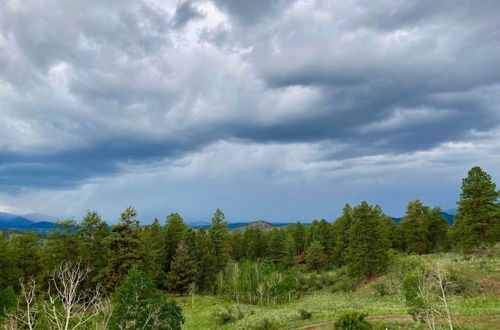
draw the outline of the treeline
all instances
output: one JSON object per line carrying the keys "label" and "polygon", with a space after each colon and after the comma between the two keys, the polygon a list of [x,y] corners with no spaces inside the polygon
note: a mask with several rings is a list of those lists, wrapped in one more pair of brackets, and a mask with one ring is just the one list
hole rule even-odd
{"label": "treeline", "polygon": [[158,290],[179,294],[220,293],[253,303],[289,298],[297,281],[287,270],[297,268],[307,272],[326,268],[345,267],[352,278],[362,278],[382,272],[387,268],[391,251],[420,254],[457,249],[469,250],[498,242],[500,234],[500,207],[498,202],[499,192],[488,174],[478,167],[473,167],[463,181],[461,197],[454,225],[450,227],[438,207],[430,208],[418,200],[409,201],[405,216],[398,225],[382,212],[381,207],[363,202],[356,206],[345,205],[341,216],[332,223],[325,220],[316,220],[307,226],[299,223],[266,231],[255,228],[233,233],[228,230],[224,214],[217,209],[207,230],[189,228],[178,213],[170,214],[163,225],[156,218],[151,225],[141,226],[134,208],[129,207],[121,215],[118,223],[110,227],[96,211],[89,211],[79,223],[72,220],[59,222],[56,229],[45,238],[31,232],[0,237],[0,310],[8,304],[6,291],[19,293],[21,289],[19,279],[33,279],[43,291],[53,271],[63,263],[78,264],[89,272],[81,284],[86,289],[98,287],[103,294],[111,294],[121,285],[131,270],[139,271],[147,276]]}

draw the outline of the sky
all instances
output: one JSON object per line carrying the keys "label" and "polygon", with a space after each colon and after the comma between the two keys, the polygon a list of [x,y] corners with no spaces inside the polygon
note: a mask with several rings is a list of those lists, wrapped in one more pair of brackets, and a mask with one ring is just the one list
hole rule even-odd
{"label": "sky", "polygon": [[221,208],[229,221],[308,221],[319,219],[335,220],[345,203],[356,204],[363,200],[380,205],[388,215],[403,216],[407,202],[418,197],[427,205],[454,208],[459,197],[461,181],[471,167],[479,165],[500,185],[500,4],[499,0],[348,1],[344,0],[191,0],[117,0],[41,1],[1,0],[0,5],[0,212],[23,214],[35,212],[79,219],[88,210],[98,210],[107,222],[116,222],[122,210],[132,204],[145,224],[176,211],[188,221],[208,221],[216,208]]}

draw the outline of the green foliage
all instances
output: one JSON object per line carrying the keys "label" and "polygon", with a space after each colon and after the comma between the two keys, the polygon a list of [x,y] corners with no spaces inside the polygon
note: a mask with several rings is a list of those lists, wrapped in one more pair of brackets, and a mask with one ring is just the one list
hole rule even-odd
{"label": "green foliage", "polygon": [[440,208],[436,207],[432,209],[424,205],[421,201],[417,199],[408,203],[406,214],[400,224],[400,228],[403,238],[403,247],[406,252],[420,254],[433,252],[444,244],[448,227],[447,220],[440,215]]}
{"label": "green foliage", "polygon": [[268,304],[289,301],[298,288],[298,281],[293,275],[281,272],[272,264],[267,265],[257,262],[244,262],[240,263],[229,263],[224,271],[219,274],[216,282],[216,286],[218,294],[226,296],[239,302],[245,302],[253,304]]}
{"label": "green foliage", "polygon": [[134,208],[128,207],[121,215],[120,222],[112,227],[111,233],[107,238],[107,247],[109,254],[107,265],[101,275],[100,280],[107,291],[111,291],[119,285],[128,273],[129,270],[140,266],[144,257],[143,258],[140,242],[140,227],[139,222],[136,218],[137,214]]}
{"label": "green foliage", "polygon": [[305,320],[313,318],[312,317],[312,313],[304,309],[299,309],[299,316],[301,320]]}
{"label": "green foliage", "polygon": [[317,270],[323,268],[328,262],[328,256],[325,252],[324,248],[320,242],[315,240],[311,244],[307,249],[306,254],[306,263],[310,270]]}
{"label": "green foliage", "polygon": [[195,261],[189,253],[185,245],[180,244],[177,249],[176,253],[173,260],[172,260],[169,273],[167,275],[167,284],[166,286],[169,290],[183,294],[188,292],[190,284],[195,283],[197,276],[197,270]]}
{"label": "green foliage", "polygon": [[390,244],[385,234],[383,223],[385,216],[379,206],[371,207],[367,202],[363,202],[352,210],[352,224],[349,230],[349,239],[346,257],[348,266],[352,275],[357,276],[368,276],[376,274],[385,270],[388,263],[387,251]]}
{"label": "green foliage", "polygon": [[123,282],[117,289],[113,296],[113,301],[115,305],[111,322],[111,329],[169,329],[180,330],[182,325],[185,321],[180,307],[173,301],[168,299],[165,295],[160,292],[155,291],[153,280],[146,273],[136,270],[131,270]]}
{"label": "green foliage", "polygon": [[2,289],[0,289],[0,316],[3,316],[5,312],[10,310],[16,306],[17,299],[17,295],[11,285],[7,287]]}
{"label": "green foliage", "polygon": [[215,312],[213,316],[215,320],[215,321],[218,325],[222,325],[237,321],[241,319],[245,316],[244,315],[239,308],[237,309],[230,306],[225,309],[224,310]]}
{"label": "green foliage", "polygon": [[230,258],[231,254],[229,240],[229,233],[227,227],[227,223],[224,214],[218,208],[213,217],[211,226],[208,230],[208,234],[210,238],[213,248],[215,260],[215,267],[216,271],[222,271]]}
{"label": "green foliage", "polygon": [[355,330],[372,329],[372,326],[364,319],[368,314],[364,312],[352,311],[344,312],[338,315],[337,319],[334,323],[334,329],[345,330]]}
{"label": "green foliage", "polygon": [[170,270],[171,263],[174,258],[177,249],[180,244],[184,242],[185,236],[187,230],[187,226],[184,222],[183,218],[177,213],[172,213],[167,218],[167,222],[165,230],[166,253],[166,257],[165,264],[166,265],[165,272]]}
{"label": "green foliage", "polygon": [[500,241],[500,205],[498,202],[500,192],[496,190],[496,186],[492,181],[490,175],[483,171],[480,167],[476,166],[469,171],[467,177],[463,179],[461,197],[458,210],[453,228],[453,241],[458,243],[459,248],[467,250],[477,247],[484,247]]}

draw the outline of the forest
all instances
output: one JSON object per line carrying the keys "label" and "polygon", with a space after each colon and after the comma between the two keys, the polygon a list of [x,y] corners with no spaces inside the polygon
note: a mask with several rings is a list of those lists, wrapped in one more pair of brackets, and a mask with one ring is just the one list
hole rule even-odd
{"label": "forest", "polygon": [[[95,211],[89,211],[80,221],[70,220],[58,222],[55,230],[47,234],[4,230],[0,236],[0,322],[5,329],[169,329],[246,328],[263,329],[286,328],[324,321],[324,328],[355,329],[413,327],[454,329],[481,326],[460,315],[464,301],[473,301],[487,310],[484,320],[500,312],[499,288],[500,194],[490,175],[478,167],[473,167],[462,181],[458,210],[452,225],[440,214],[441,208],[424,205],[419,199],[408,202],[404,218],[397,224],[378,206],[363,202],[354,206],[346,204],[340,217],[333,221],[315,220],[306,226],[300,222],[270,229],[252,228],[230,231],[224,213],[216,209],[209,228],[190,228],[178,213],[168,215],[165,222],[155,218],[151,225],[142,225],[139,216],[133,206],[124,210],[116,224],[110,225]],[[397,314],[409,315],[412,319],[370,320],[366,313],[391,303],[397,304]],[[316,305],[320,299],[325,299],[331,314],[321,312]],[[468,264],[482,274],[477,281],[467,271]],[[362,298],[360,304],[342,306],[343,302]],[[484,328],[495,328],[492,324],[482,324]]]}

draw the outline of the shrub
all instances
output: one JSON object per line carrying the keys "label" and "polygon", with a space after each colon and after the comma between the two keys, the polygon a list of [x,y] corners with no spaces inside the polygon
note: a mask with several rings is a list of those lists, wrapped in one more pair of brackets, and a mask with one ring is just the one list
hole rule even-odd
{"label": "shrub", "polygon": [[343,276],[336,281],[332,287],[332,292],[350,292],[355,291],[355,281],[351,278],[347,276]]}
{"label": "shrub", "polygon": [[214,314],[215,320],[217,324],[222,325],[236,321],[242,319],[244,316],[240,309],[235,310],[231,307],[229,307],[225,309],[225,310],[217,312]]}
{"label": "shrub", "polygon": [[304,309],[299,309],[299,311],[300,319],[303,320],[310,319],[312,317],[312,313]]}
{"label": "shrub", "polygon": [[353,330],[357,330],[372,329],[371,325],[364,319],[368,314],[364,312],[351,311],[349,312],[344,312],[339,315],[334,323],[334,329]]}
{"label": "shrub", "polygon": [[114,307],[111,323],[111,329],[155,329],[166,328],[174,330],[180,330],[184,319],[181,308],[172,300],[168,299],[162,292],[155,292],[153,280],[144,272],[132,269],[123,282],[117,289],[113,295]]}
{"label": "shrub", "polygon": [[372,284],[372,287],[376,294],[377,295],[381,297],[385,296],[389,294],[389,289],[386,283],[382,281],[380,281]]}
{"label": "shrub", "polygon": [[269,330],[274,328],[274,327],[271,321],[267,318],[263,318],[255,324],[252,328],[252,329],[259,330]]}

